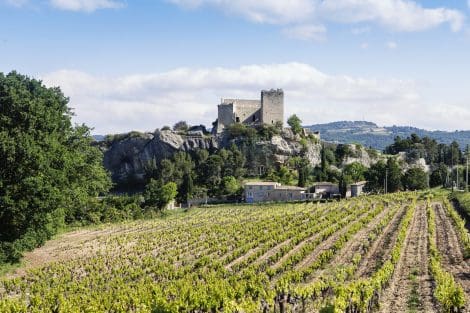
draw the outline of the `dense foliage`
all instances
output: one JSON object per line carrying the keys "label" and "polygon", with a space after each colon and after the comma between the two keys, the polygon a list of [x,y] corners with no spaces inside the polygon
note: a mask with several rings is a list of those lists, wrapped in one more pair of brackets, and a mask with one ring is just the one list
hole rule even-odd
{"label": "dense foliage", "polygon": [[102,166],[102,153],[91,145],[90,129],[83,125],[73,127],[71,121],[72,112],[67,106],[68,100],[58,88],[47,88],[39,81],[12,72],[8,75],[0,74],[0,240],[1,244],[0,255],[0,262],[16,260],[24,249],[31,249],[43,243],[53,235],[67,222],[77,220],[90,197],[95,197],[109,189],[111,181]]}

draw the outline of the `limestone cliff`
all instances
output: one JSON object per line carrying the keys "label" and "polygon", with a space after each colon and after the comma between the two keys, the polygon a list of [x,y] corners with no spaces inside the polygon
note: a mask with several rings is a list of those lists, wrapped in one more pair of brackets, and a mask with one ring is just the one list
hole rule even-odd
{"label": "limestone cliff", "polygon": [[171,158],[173,154],[179,151],[191,152],[197,149],[205,149],[213,152],[223,148],[227,148],[234,144],[240,147],[244,154],[256,167],[267,168],[276,163],[284,163],[291,157],[299,155],[303,152],[313,166],[320,164],[321,145],[311,142],[302,145],[297,137],[286,131],[281,135],[274,136],[269,140],[262,140],[248,143],[245,138],[230,139],[222,136],[186,136],[170,130],[166,130],[153,133],[132,133],[115,136],[104,141],[100,145],[104,153],[104,167],[110,171],[114,182],[118,183],[125,182],[130,179],[139,181],[143,179],[146,165],[154,159],[157,163],[166,158]]}
{"label": "limestone cliff", "polygon": [[179,151],[189,152],[198,148],[201,149],[214,150],[218,149],[218,142],[215,137],[195,136],[183,136],[169,130],[165,131],[157,131],[153,133],[140,134],[132,136],[120,135],[118,139],[105,141],[101,146],[104,152],[104,165],[107,170],[111,172],[113,181],[118,183],[133,179],[139,180],[143,178],[145,166],[152,160],[159,162],[163,159],[167,158],[171,158],[173,154]]}

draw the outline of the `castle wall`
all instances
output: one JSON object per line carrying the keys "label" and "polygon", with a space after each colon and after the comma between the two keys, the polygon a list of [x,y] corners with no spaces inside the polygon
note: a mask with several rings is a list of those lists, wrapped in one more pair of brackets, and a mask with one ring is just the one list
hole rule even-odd
{"label": "castle wall", "polygon": [[234,108],[233,104],[222,104],[218,105],[218,116],[217,133],[218,133],[222,132],[224,128],[230,125],[235,122],[234,112]]}
{"label": "castle wall", "polygon": [[261,121],[262,123],[272,125],[279,121],[282,123],[284,122],[284,93],[281,89],[273,90],[273,89],[268,91],[264,90],[261,93],[261,114],[262,112]]}
{"label": "castle wall", "polygon": [[253,124],[260,123],[261,118],[261,114],[260,109],[261,109],[261,105],[260,101],[256,100],[240,100],[235,103],[235,115],[236,121],[246,124]]}
{"label": "castle wall", "polygon": [[283,123],[284,117],[284,92],[280,89],[275,90],[273,89],[268,91],[263,90],[261,93],[261,100],[229,99],[222,99],[220,105],[218,105],[218,122],[216,132],[220,133],[228,126],[234,123],[242,123],[246,125],[269,124],[270,126],[279,122]]}

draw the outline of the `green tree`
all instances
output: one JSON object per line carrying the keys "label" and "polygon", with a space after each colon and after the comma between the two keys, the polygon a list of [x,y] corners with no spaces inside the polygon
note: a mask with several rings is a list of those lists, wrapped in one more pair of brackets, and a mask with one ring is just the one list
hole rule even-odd
{"label": "green tree", "polygon": [[222,193],[225,195],[232,195],[236,194],[239,190],[240,189],[240,185],[235,177],[231,176],[226,176],[228,177],[224,177],[222,181]]}
{"label": "green tree", "polygon": [[288,124],[291,128],[294,134],[300,134],[302,131],[302,126],[301,124],[302,122],[298,116],[294,114],[295,115],[290,116],[287,121]]}
{"label": "green tree", "polygon": [[298,185],[299,187],[303,187],[307,186],[310,176],[312,169],[308,160],[304,157],[295,157],[291,159],[292,166],[297,170],[298,182],[297,186]]}
{"label": "green tree", "polygon": [[403,177],[403,185],[406,190],[420,190],[428,188],[428,176],[426,173],[422,168],[418,167],[415,167],[408,170]]}
{"label": "green tree", "polygon": [[174,124],[173,129],[175,131],[182,131],[184,132],[188,130],[189,128],[189,126],[186,121],[180,121]]}
{"label": "green tree", "polygon": [[367,169],[365,166],[358,162],[354,162],[349,164],[344,167],[343,172],[345,176],[350,177],[351,181],[351,183],[354,182],[362,181],[366,178],[365,177],[364,175]]}
{"label": "green tree", "polygon": [[449,175],[449,171],[447,166],[443,163],[440,163],[437,168],[433,171],[432,172],[430,176],[430,187],[435,188],[433,187],[438,187],[440,186],[445,187]]}
{"label": "green tree", "polygon": [[163,209],[173,200],[174,200],[177,194],[177,186],[174,182],[170,182],[163,185],[157,180],[151,179],[149,183],[146,187],[144,194],[145,204],[151,207],[155,207],[159,209]]}
{"label": "green tree", "polygon": [[384,192],[384,188],[385,176],[387,168],[386,162],[380,161],[371,166],[365,174],[365,177],[367,181],[367,185],[366,186],[367,190],[378,193]]}
{"label": "green tree", "polygon": [[194,192],[194,188],[193,179],[191,173],[189,171],[184,174],[183,178],[183,182],[181,188],[181,193],[180,191],[181,196],[181,200],[187,203],[188,207],[189,206],[189,202],[192,197]]}
{"label": "green tree", "polygon": [[294,178],[292,173],[288,167],[284,165],[281,165],[277,171],[270,170],[267,178],[273,181],[279,182],[280,183],[284,185],[289,185],[293,179]]}
{"label": "green tree", "polygon": [[402,171],[400,166],[396,160],[395,158],[389,158],[387,161],[387,191],[390,192],[396,192],[402,189]]}
{"label": "green tree", "polygon": [[84,125],[73,127],[71,121],[72,112],[67,106],[68,100],[58,88],[47,88],[39,81],[13,72],[7,75],[0,73],[0,235],[0,262],[8,260],[13,261],[18,258],[24,249],[31,249],[43,243],[58,231],[66,220],[74,220],[90,197],[94,197],[107,191],[111,185],[109,176],[102,166],[102,154],[98,148],[91,145],[93,141],[89,128]]}

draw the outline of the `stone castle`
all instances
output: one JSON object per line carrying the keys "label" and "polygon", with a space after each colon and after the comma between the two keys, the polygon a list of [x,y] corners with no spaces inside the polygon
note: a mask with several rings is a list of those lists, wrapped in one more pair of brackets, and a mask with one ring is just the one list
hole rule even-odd
{"label": "stone castle", "polygon": [[282,89],[261,90],[261,100],[229,99],[222,99],[220,104],[218,106],[218,117],[216,131],[217,133],[221,133],[226,127],[236,123],[240,123],[251,126],[265,124],[273,125],[277,123],[283,124],[284,118],[284,93]]}

